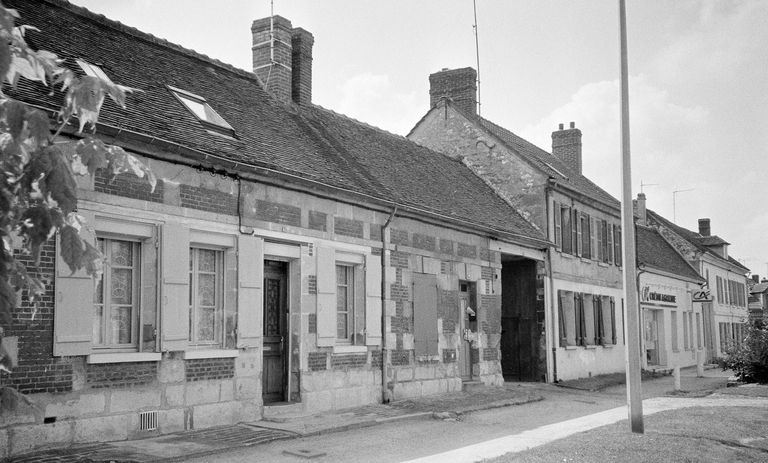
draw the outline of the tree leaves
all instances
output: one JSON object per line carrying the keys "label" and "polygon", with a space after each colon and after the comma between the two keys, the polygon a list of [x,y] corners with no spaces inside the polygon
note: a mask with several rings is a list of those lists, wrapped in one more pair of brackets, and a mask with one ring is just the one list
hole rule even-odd
{"label": "tree leaves", "polygon": [[60,247],[59,251],[63,261],[69,266],[70,270],[74,273],[80,269],[85,269],[86,273],[90,275],[100,275],[103,270],[103,258],[100,252],[90,243],[81,238],[76,228],[68,224],[60,228]]}

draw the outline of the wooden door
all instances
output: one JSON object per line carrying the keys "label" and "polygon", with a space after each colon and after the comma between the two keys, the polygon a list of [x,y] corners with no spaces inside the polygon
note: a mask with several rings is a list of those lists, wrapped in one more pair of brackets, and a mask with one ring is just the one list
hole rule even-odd
{"label": "wooden door", "polygon": [[263,399],[265,403],[285,400],[287,348],[287,263],[278,261],[264,260],[264,317],[263,330],[263,370],[262,374],[263,392]]}
{"label": "wooden door", "polygon": [[470,331],[469,322],[466,308],[470,306],[469,295],[465,292],[460,292],[459,301],[460,330],[461,340],[460,339],[461,346],[458,359],[461,379],[466,381],[472,379],[471,346],[471,342],[467,339],[467,335]]}
{"label": "wooden door", "polygon": [[536,281],[536,262],[531,260],[522,260],[504,263],[502,269],[502,283],[501,356],[502,374],[506,380],[519,381],[540,381],[539,362],[539,351],[540,331],[537,316]]}

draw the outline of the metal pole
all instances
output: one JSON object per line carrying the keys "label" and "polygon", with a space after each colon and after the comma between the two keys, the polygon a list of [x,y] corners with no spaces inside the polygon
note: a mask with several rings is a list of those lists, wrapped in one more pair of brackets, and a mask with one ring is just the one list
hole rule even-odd
{"label": "metal pole", "polygon": [[695,189],[693,188],[689,188],[691,189],[677,190],[673,191],[673,223],[676,223],[676,194],[683,192],[693,191]]}
{"label": "metal pole", "polygon": [[640,362],[641,364],[639,330],[638,292],[635,285],[636,269],[636,254],[631,185],[631,166],[629,124],[628,73],[625,0],[619,0],[620,29],[621,81],[621,125],[622,159],[621,165],[622,175],[622,200],[623,256],[623,271],[625,310],[625,349],[627,396],[630,426],[633,433],[644,433],[642,406]]}

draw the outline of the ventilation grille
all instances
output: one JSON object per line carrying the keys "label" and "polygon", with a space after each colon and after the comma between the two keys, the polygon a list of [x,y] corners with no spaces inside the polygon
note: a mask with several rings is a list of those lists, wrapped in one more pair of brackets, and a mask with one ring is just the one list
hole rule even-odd
{"label": "ventilation grille", "polygon": [[146,412],[141,412],[139,417],[140,419],[140,431],[152,431],[157,429],[158,425],[158,411],[148,411]]}

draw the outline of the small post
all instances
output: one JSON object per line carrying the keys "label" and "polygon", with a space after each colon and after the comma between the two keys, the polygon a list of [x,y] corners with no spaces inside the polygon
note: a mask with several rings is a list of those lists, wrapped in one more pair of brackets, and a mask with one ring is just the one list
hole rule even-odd
{"label": "small post", "polygon": [[681,388],[680,367],[679,366],[675,366],[673,370],[674,382],[674,390],[680,392]]}
{"label": "small post", "polygon": [[704,368],[703,363],[704,355],[703,350],[699,349],[698,351],[697,349],[697,377],[700,378],[704,377]]}

